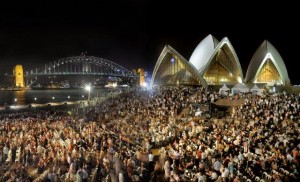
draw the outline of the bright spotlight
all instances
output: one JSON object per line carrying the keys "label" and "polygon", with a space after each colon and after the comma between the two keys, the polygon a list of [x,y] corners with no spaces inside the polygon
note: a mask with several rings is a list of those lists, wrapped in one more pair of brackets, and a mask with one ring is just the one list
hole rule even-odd
{"label": "bright spotlight", "polygon": [[90,82],[89,84],[85,86],[85,90],[89,91],[88,92],[88,101],[90,101],[90,95],[91,89]]}
{"label": "bright spotlight", "polygon": [[85,90],[90,91],[91,90],[91,86],[90,85],[86,85],[85,88]]}
{"label": "bright spotlight", "polygon": [[170,61],[172,62],[170,63],[174,63],[175,61],[176,60],[172,57]]}
{"label": "bright spotlight", "polygon": [[145,81],[142,85],[143,87],[147,87],[147,83]]}

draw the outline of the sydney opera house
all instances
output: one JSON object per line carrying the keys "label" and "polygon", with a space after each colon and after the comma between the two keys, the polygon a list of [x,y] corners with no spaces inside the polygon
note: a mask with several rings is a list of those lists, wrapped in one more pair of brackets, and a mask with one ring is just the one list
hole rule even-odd
{"label": "sydney opera house", "polygon": [[198,45],[193,52],[189,60],[187,60],[169,45],[165,46],[157,61],[152,75],[151,86],[168,85],[202,85],[206,87],[208,85],[221,85],[225,84],[232,85],[239,83],[259,83],[271,85],[290,85],[290,81],[286,67],[282,58],[278,52],[272,44],[265,40],[258,48],[252,57],[246,73],[245,78],[241,67],[240,62],[236,53],[229,39],[226,37],[219,41],[213,35],[207,35]]}

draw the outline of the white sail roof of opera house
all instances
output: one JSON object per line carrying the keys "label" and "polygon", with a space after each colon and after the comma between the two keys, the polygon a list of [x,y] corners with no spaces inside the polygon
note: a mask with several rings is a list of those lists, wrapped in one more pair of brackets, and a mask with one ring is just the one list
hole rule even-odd
{"label": "white sail roof of opera house", "polygon": [[207,88],[207,84],[206,82],[200,75],[196,68],[191,64],[181,55],[174,49],[170,46],[166,45],[160,55],[157,61],[153,72],[151,81],[150,86],[152,87],[156,85],[202,85]]}
{"label": "white sail roof of opera house", "polygon": [[[285,85],[289,85],[290,81],[286,67],[284,62],[278,51],[276,49],[269,41],[265,40],[258,48],[254,54],[252,58],[248,67],[245,79],[245,82],[256,82],[257,77],[258,77],[261,70],[267,60],[271,60],[273,64],[279,73],[280,79],[281,84]],[[273,74],[275,73],[270,73]]]}
{"label": "white sail roof of opera house", "polygon": [[218,44],[219,44],[219,42],[215,37],[210,34],[204,38],[198,45],[193,52],[190,58],[189,62],[194,65],[197,70],[200,71],[205,67]]}
{"label": "white sail roof of opera house", "polygon": [[[191,60],[193,65],[197,64],[196,65],[201,76],[205,79],[207,83],[218,84],[223,84],[220,82],[229,83],[237,83],[237,82],[241,83],[244,79],[243,74],[239,60],[235,51],[231,43],[227,37],[223,38],[216,46],[216,41],[212,41],[214,40],[210,34],[209,36],[204,39],[208,40],[203,40],[200,46],[199,44],[193,54],[198,55],[197,57],[192,55]],[[226,74],[219,75],[216,71],[217,76],[213,77],[209,76],[211,75],[210,69],[211,70],[215,64],[220,64],[229,74],[228,78],[217,80],[220,78],[226,76]],[[204,47],[206,44],[209,48],[205,49]],[[208,53],[203,54],[207,49]],[[200,58],[199,59],[197,63],[196,57]],[[210,78],[213,78],[215,81],[210,80]],[[208,41],[210,43],[204,43]]]}

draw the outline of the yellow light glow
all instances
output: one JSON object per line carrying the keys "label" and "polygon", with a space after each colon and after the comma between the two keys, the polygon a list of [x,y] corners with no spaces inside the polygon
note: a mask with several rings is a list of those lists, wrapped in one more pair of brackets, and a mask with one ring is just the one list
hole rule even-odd
{"label": "yellow light glow", "polygon": [[15,80],[15,86],[18,87],[22,87],[26,86],[24,84],[24,75],[22,65],[16,65],[14,68],[13,72]]}

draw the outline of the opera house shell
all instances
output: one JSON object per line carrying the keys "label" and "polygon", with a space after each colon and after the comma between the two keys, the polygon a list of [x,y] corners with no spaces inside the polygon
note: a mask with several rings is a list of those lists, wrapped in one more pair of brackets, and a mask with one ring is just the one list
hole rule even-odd
{"label": "opera house shell", "polygon": [[290,81],[286,67],[282,58],[276,49],[270,42],[266,41],[263,42],[256,51],[253,56],[248,67],[246,78],[244,79],[240,63],[236,53],[231,43],[227,37],[223,38],[220,42],[214,37],[211,35],[207,35],[198,45],[193,52],[189,61],[188,61],[169,45],[165,46],[156,63],[152,76],[151,83],[151,87],[158,85],[202,85],[206,87],[209,85],[234,85],[238,83],[261,83],[271,85],[290,85]]}
{"label": "opera house shell", "polygon": [[203,85],[205,88],[207,85],[205,81],[200,75],[195,67],[191,64],[182,56],[175,50],[170,46],[168,45],[166,46],[165,46],[159,57],[157,61],[153,72],[151,81],[150,85],[151,87],[155,86],[166,85]]}
{"label": "opera house shell", "polygon": [[245,81],[247,83],[265,83],[271,85],[290,85],[290,81],[286,67],[282,58],[278,52],[273,45],[269,42],[265,40],[259,47],[254,54],[251,60],[247,70]]}
{"label": "opera house shell", "polygon": [[209,35],[201,41],[196,48],[192,54],[190,58],[189,62],[194,65],[199,72],[201,76],[205,79],[207,83],[211,85],[230,84],[241,83],[243,80],[243,74],[238,57],[232,45],[227,37],[223,38],[220,43],[219,41],[211,35]]}

